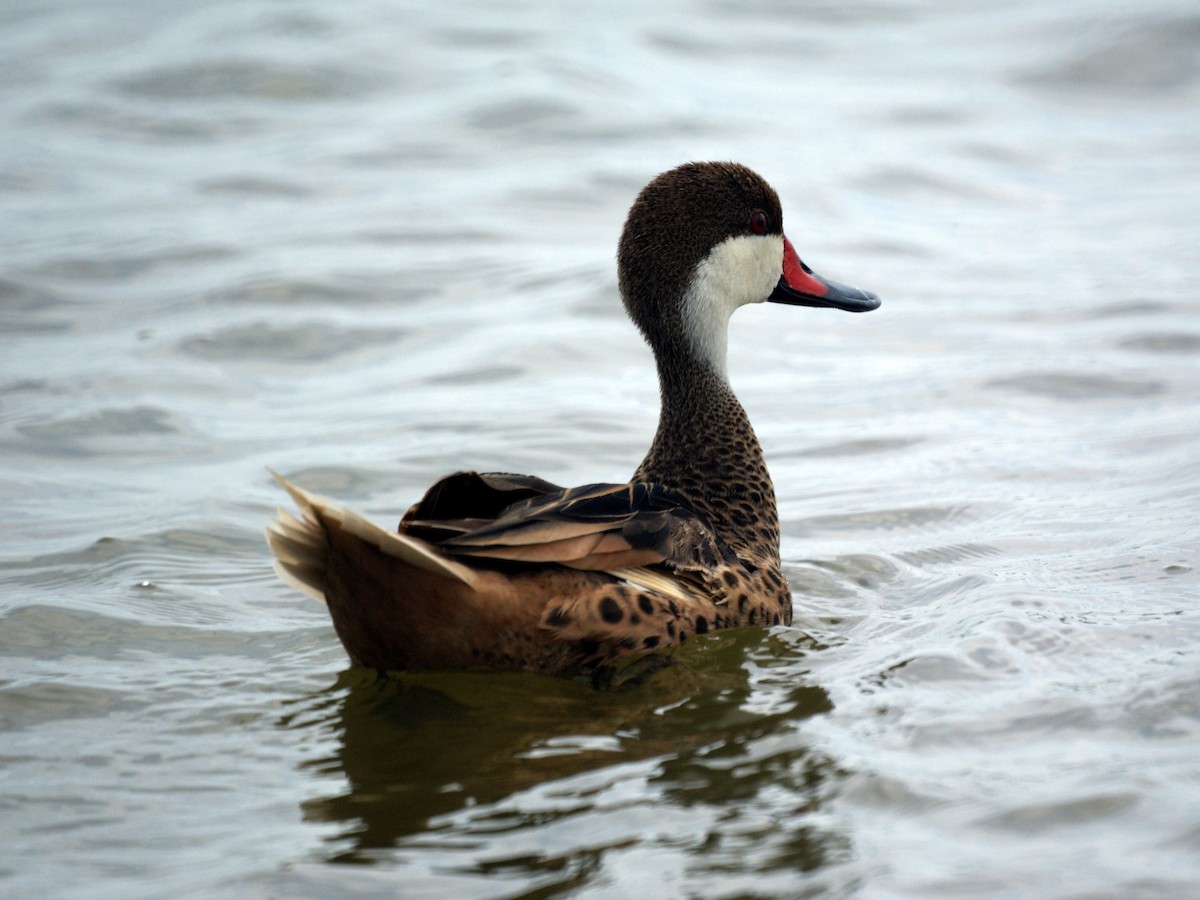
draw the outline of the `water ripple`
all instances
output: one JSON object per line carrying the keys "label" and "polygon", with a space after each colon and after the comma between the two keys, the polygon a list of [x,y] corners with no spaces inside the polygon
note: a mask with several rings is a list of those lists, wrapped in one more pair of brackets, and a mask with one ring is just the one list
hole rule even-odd
{"label": "water ripple", "polygon": [[1065,60],[1022,77],[1022,83],[1047,91],[1088,94],[1104,99],[1140,99],[1177,95],[1200,86],[1200,16],[1182,16],[1126,25],[1118,35],[1091,41],[1092,45]]}
{"label": "water ripple", "polygon": [[142,74],[127,77],[114,83],[116,89],[131,96],[161,100],[210,102],[216,99],[240,99],[250,101],[326,101],[359,96],[376,84],[360,70],[352,71],[325,65],[306,66],[273,64],[261,59],[240,59],[234,58],[168,66],[158,66]]}
{"label": "water ripple", "polygon": [[197,358],[226,361],[267,361],[287,363],[313,363],[360,351],[371,346],[386,346],[394,343],[406,334],[405,330],[384,328],[368,329],[350,329],[323,322],[302,323],[284,326],[260,321],[221,329],[211,334],[190,337],[180,342],[179,350]]}

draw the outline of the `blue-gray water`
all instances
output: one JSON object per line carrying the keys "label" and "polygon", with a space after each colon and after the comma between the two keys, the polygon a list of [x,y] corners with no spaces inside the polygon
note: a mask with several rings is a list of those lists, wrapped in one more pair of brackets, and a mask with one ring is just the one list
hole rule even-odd
{"label": "blue-gray water", "polygon": [[[1184,897],[1200,893],[1200,20],[1193,0],[880,2],[453,3],[7,2],[0,9],[0,880],[2,896],[547,896]],[[733,320],[730,372],[765,446],[779,492],[796,625],[697,640],[647,685],[602,693],[571,681],[473,674],[377,679],[348,669],[324,610],[274,580],[260,530],[281,497],[267,465],[387,523],[438,476],[461,467],[531,472],[564,484],[627,478],[654,433],[658,399],[651,360],[617,303],[613,252],[625,209],[645,180],[680,161],[731,157],[758,169],[781,193],[789,236],[818,272],[880,292],[885,306],[866,317],[779,307],[745,309]]]}

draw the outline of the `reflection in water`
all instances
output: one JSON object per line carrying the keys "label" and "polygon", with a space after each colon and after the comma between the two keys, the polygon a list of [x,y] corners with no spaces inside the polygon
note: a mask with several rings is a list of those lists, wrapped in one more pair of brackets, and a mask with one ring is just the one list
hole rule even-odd
{"label": "reflection in water", "polygon": [[[306,820],[341,823],[330,860],[373,863],[418,834],[422,847],[479,834],[513,829],[515,834],[552,823],[556,818],[598,814],[599,792],[583,775],[594,773],[638,780],[638,805],[657,794],[659,804],[687,810],[710,805],[727,817],[743,807],[748,813],[746,827],[713,834],[709,863],[718,866],[725,856],[742,858],[757,845],[764,864],[806,871],[824,862],[828,848],[845,842],[797,820],[813,814],[829,791],[834,767],[796,738],[796,722],[833,708],[826,690],[803,682],[787,689],[787,700],[766,712],[752,712],[756,655],[777,660],[782,649],[796,659],[799,650],[749,628],[720,634],[684,646],[663,667],[626,666],[606,689],[596,690],[590,683],[516,674],[465,673],[380,675],[366,670],[347,670],[329,690],[304,698],[280,724],[289,729],[335,729],[341,744],[335,757],[311,760],[306,768],[319,773],[345,775],[346,791],[304,802]],[[624,845],[598,817],[596,829],[587,829],[592,847]],[[774,786],[791,798],[786,810],[753,811]],[[783,842],[762,843],[766,832],[788,832]],[[621,766],[639,761],[654,762],[627,773]],[[536,854],[521,865],[544,869]],[[534,787],[538,796],[512,799]],[[656,836],[634,834],[634,842]],[[796,796],[808,799],[796,809]]]}

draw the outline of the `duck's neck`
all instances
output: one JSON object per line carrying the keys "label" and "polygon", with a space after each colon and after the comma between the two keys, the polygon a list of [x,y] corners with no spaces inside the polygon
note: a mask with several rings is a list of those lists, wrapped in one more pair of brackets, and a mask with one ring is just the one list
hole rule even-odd
{"label": "duck's neck", "polygon": [[756,436],[744,410],[734,394],[721,368],[687,353],[659,353],[658,365],[662,406],[657,433],[648,454],[635,474],[635,480],[660,482],[686,497],[710,522],[724,541],[743,558],[779,564],[779,529],[774,489]]}

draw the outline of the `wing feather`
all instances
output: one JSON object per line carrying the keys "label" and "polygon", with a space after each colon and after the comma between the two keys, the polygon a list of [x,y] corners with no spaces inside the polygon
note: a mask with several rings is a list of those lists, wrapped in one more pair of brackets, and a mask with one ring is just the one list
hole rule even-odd
{"label": "wing feather", "polygon": [[445,542],[466,553],[470,547],[513,546],[554,543],[604,532],[611,524],[603,521],[592,522],[584,521],[576,522],[554,518],[533,518],[522,521],[516,521],[500,529],[492,524],[464,533]]}
{"label": "wing feather", "polygon": [[[624,569],[660,564],[687,569],[703,568],[731,554],[706,521],[681,496],[661,485],[637,482],[624,484],[590,484],[567,490],[531,496],[510,505],[491,521],[468,528],[466,519],[444,525],[436,546],[454,556],[538,563],[557,563],[575,568],[595,570]],[[432,528],[442,523],[421,523]]]}

